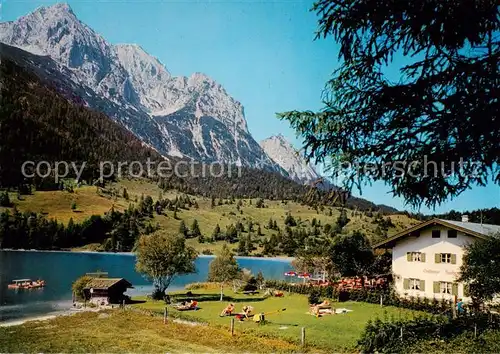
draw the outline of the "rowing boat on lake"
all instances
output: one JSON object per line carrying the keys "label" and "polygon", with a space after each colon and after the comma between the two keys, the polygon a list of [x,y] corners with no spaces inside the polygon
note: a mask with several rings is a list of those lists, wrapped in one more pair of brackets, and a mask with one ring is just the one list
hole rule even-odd
{"label": "rowing boat on lake", "polygon": [[12,283],[8,285],[9,290],[10,289],[27,289],[42,288],[46,285],[44,280],[40,280],[34,281],[30,279],[17,279],[12,281]]}

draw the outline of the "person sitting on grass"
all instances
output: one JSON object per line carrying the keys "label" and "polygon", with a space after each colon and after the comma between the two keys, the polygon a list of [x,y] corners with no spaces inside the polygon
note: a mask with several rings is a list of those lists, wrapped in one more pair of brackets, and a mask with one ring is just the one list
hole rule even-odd
{"label": "person sitting on grass", "polygon": [[245,317],[248,318],[251,314],[253,310],[253,307],[251,306],[243,306],[242,311]]}
{"label": "person sitting on grass", "polygon": [[225,307],[222,312],[221,311],[220,317],[228,316],[232,315],[232,311],[233,312],[235,308],[233,303],[231,303]]}
{"label": "person sitting on grass", "polygon": [[247,305],[243,306],[241,313],[236,314],[236,318],[240,321],[242,321],[245,319],[249,319],[254,309],[252,306],[248,306]]}

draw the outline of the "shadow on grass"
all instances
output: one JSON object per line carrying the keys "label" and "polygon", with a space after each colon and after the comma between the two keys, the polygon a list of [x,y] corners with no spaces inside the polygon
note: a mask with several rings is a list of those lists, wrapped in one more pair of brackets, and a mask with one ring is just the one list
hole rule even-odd
{"label": "shadow on grass", "polygon": [[[198,302],[209,301],[220,301],[220,294],[207,293],[196,293],[188,292],[183,294],[170,294],[171,301],[175,302],[179,302],[193,300],[197,300]],[[224,295],[222,299],[223,302],[231,302],[235,303],[246,302],[253,302],[264,301],[267,297],[260,296],[262,297],[249,296],[241,298],[237,298],[230,296]]]}
{"label": "shadow on grass", "polygon": [[146,300],[138,300],[130,299],[125,303],[130,304],[141,304],[146,303]]}
{"label": "shadow on grass", "polygon": [[284,326],[296,327],[300,326],[298,324],[286,323],[282,323],[270,321],[265,324],[265,325],[269,325]]}

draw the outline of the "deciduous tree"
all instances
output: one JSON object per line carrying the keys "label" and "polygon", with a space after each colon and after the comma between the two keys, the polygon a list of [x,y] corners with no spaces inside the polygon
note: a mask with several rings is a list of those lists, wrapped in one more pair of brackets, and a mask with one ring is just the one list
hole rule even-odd
{"label": "deciduous tree", "polygon": [[459,281],[463,282],[468,285],[468,290],[472,298],[478,301],[482,301],[491,300],[495,294],[500,294],[500,279],[499,275],[500,261],[500,233],[495,236],[483,241],[477,241],[466,246],[462,265],[460,269],[460,274]]}
{"label": "deciduous tree", "polygon": [[197,256],[196,251],[191,247],[186,246],[185,239],[182,235],[164,235],[159,233],[155,233],[150,235],[140,237],[138,242],[136,254],[136,270],[147,278],[153,282],[156,298],[159,295],[163,296],[166,290],[176,276],[195,272],[195,266],[194,261]]}
{"label": "deciduous tree", "polygon": [[84,289],[87,285],[92,280],[92,276],[84,275],[75,280],[72,285],[72,290],[75,296],[79,299],[84,299],[85,295],[84,294]]}
{"label": "deciduous tree", "polygon": [[333,267],[333,269],[341,275],[347,277],[367,275],[374,260],[374,255],[369,243],[365,235],[355,230],[351,235],[340,235],[333,239],[332,244],[329,250],[329,257]]}
{"label": "deciduous tree", "polygon": [[221,287],[220,300],[221,302],[223,299],[223,289],[224,283],[228,282],[235,279],[239,277],[239,267],[233,254],[229,249],[226,244],[224,244],[220,253],[214,260],[210,262],[209,268],[208,281],[213,282],[219,282]]}

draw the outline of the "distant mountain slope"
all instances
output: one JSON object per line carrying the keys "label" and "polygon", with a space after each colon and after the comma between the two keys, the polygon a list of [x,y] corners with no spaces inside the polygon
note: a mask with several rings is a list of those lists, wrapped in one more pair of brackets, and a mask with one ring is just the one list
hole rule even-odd
{"label": "distant mountain slope", "polygon": [[[15,187],[26,181],[21,172],[21,166],[26,161],[64,161],[81,163],[85,161],[87,166],[82,177],[88,181],[98,179],[97,169],[100,161],[123,162],[139,161],[144,163],[148,157],[153,161],[169,160],[172,166],[180,159],[173,157],[163,157],[155,150],[141,141],[132,133],[102,113],[89,108],[79,95],[92,99],[99,104],[99,96],[90,88],[66,80],[65,70],[58,71],[56,62],[48,57],[41,57],[11,46],[0,44],[0,137],[0,187]],[[197,164],[192,172],[185,164],[180,166],[178,175],[171,173],[169,177],[159,181],[156,176],[151,177],[166,188],[197,195],[220,197],[244,197],[299,200],[308,192],[307,188],[277,173],[243,167],[239,172],[234,165],[231,174],[227,170],[219,176],[216,168],[212,177],[209,166]],[[27,180],[36,184],[40,182],[36,180]]]}
{"label": "distant mountain slope", "polygon": [[321,177],[310,164],[308,164],[300,152],[295,149],[290,142],[285,139],[282,135],[275,135],[277,136],[272,136],[260,142],[260,145],[270,158],[272,159],[287,172],[290,178],[302,184],[307,184],[319,180]]}
{"label": "distant mountain slope", "polygon": [[[26,161],[47,161],[51,163],[58,161],[64,161],[87,164],[83,178],[89,180],[99,178],[96,172],[100,161],[145,161],[148,157],[154,160],[162,159],[158,153],[147,146],[133,134],[108,118],[102,113],[90,110],[79,103],[80,98],[66,87],[59,86],[54,82],[43,83],[34,72],[22,68],[12,59],[15,55],[19,61],[26,61],[32,56],[21,50],[0,45],[0,77],[1,93],[0,118],[0,186],[17,186],[25,180],[21,173],[21,166]],[[23,53],[28,54],[28,58],[20,59]],[[50,70],[45,75],[50,75]],[[53,65],[45,65],[49,68]]]}
{"label": "distant mountain slope", "polygon": [[[94,92],[81,97],[88,106],[103,112],[122,124],[142,140],[164,155],[185,157],[205,162],[219,162],[261,168],[273,171],[282,171],[265,153],[249,133],[242,105],[228,94],[222,86],[204,74],[196,73],[188,77],[173,77],[161,63],[138,46],[125,44],[113,45],[79,20],[67,4],[57,4],[49,7],[40,7],[33,12],[15,21],[0,23],[0,42],[15,46],[37,54],[50,56],[58,64],[51,69],[64,72],[65,79]],[[74,84],[66,83],[68,87]]]}

